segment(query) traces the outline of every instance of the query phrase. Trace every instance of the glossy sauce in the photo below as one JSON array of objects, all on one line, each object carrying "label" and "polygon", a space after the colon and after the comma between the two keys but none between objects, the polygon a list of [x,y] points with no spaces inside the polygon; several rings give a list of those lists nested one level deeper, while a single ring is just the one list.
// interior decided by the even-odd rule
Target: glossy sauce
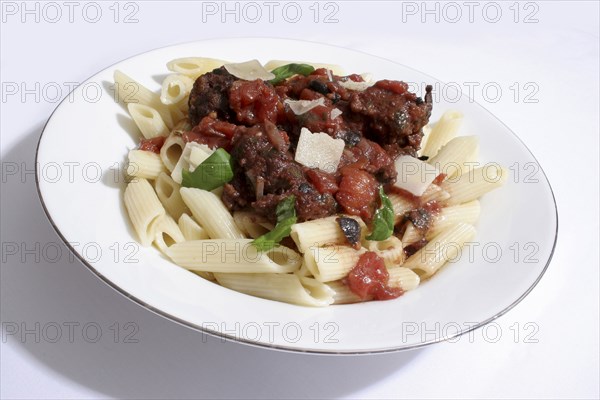
[{"label": "glossy sauce", "polygon": [[359,259],[356,266],[350,271],[344,282],[350,289],[354,293],[363,300],[372,298],[376,300],[385,300],[397,298],[405,292],[400,288],[393,288],[388,286],[389,274],[382,258],[378,256],[375,252],[365,252]]}]

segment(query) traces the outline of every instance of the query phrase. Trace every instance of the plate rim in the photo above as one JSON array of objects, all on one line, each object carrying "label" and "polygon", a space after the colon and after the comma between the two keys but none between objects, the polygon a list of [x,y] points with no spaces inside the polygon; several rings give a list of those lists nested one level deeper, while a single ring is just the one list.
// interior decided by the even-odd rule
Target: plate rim
[{"label": "plate rim", "polygon": [[[72,246],[59,229],[46,206],[40,184],[39,168],[35,168],[35,178],[36,190],[45,215],[54,230],[71,253],[90,271],[103,282],[118,293],[134,303],[159,316],[192,330],[224,340],[260,348],[292,353],[326,355],[364,355],[394,353],[422,348],[427,346],[456,338],[482,327],[499,318],[511,310],[530,294],[545,274],[553,258],[558,241],[559,223],[558,207],[554,191],[546,173],[534,154],[518,135],[500,119],[478,102],[472,99],[460,89],[460,93],[473,101],[473,103],[502,125],[527,151],[539,167],[543,177],[550,191],[554,208],[555,226],[553,243],[545,265],[535,280],[528,289],[509,305],[494,315],[474,325],[447,336],[442,336],[416,344],[373,350],[348,350],[304,349],[295,347],[250,340],[245,338],[217,331],[189,322],[151,305],[137,297],[132,295],[109,279],[95,268]],[[261,36],[244,37],[211,38],[181,42],[150,49],[120,60],[107,66],[91,75],[74,88],[58,103],[45,122],[37,142],[35,153],[34,165],[38,165],[39,153],[42,140],[48,124],[56,112],[72,93],[95,76],[118,64],[145,54],[167,48],[211,41],[260,40],[273,40],[310,43],[321,46],[347,50],[392,63],[416,72],[443,84],[445,82],[414,68],[387,58],[363,51],[342,46],[308,40]]]}]

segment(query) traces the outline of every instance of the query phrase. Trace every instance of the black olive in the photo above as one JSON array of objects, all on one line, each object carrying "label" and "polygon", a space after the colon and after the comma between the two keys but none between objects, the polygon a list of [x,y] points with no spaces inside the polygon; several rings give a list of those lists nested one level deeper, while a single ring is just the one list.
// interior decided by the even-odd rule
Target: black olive
[{"label": "black olive", "polygon": [[329,92],[329,90],[326,83],[322,82],[318,80],[312,80],[311,82],[310,80],[308,87],[314,91],[320,93],[326,96]]},{"label": "black olive", "polygon": [[346,217],[340,217],[336,219],[343,233],[349,244],[350,244],[354,247],[358,245],[360,241],[361,232],[361,228],[359,224],[355,219]]},{"label": "black olive", "polygon": [[429,156],[426,156],[424,155],[417,158],[422,161],[427,161],[429,158]]},{"label": "black olive", "polygon": [[347,146],[352,147],[358,144],[362,138],[362,136],[359,132],[353,131],[349,131],[344,133],[343,138],[344,141]]},{"label": "black olive", "polygon": [[417,97],[415,101],[417,105],[419,105],[425,102],[423,100],[421,97]]}]

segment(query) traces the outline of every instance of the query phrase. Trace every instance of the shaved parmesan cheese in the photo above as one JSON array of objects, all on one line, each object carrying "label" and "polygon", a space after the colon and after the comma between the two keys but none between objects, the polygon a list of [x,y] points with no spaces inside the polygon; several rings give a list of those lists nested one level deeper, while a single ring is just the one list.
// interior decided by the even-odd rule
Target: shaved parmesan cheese
[{"label": "shaved parmesan cheese", "polygon": [[231,74],[240,79],[248,80],[252,80],[261,79],[265,81],[271,80],[275,78],[274,74],[266,70],[258,60],[251,60],[243,63],[227,64],[224,65],[225,69]]},{"label": "shaved parmesan cheese", "polygon": [[333,73],[332,73],[331,69],[327,69],[327,75],[330,82],[333,82],[334,81],[333,77]]},{"label": "shaved parmesan cheese", "polygon": [[342,139],[335,139],[325,133],[320,132],[316,133],[312,133],[306,128],[302,128],[301,131],[295,155],[295,161],[310,168],[317,168],[325,172],[333,173],[337,170],[344,148],[345,144]]},{"label": "shaved parmesan cheese", "polygon": [[195,170],[199,164],[203,162],[206,158],[214,152],[208,146],[194,142],[187,142],[181,155],[171,174],[172,179],[180,185],[182,181],[182,170],[187,170],[191,172]]},{"label": "shaved parmesan cheese", "polygon": [[315,100],[295,100],[287,99],[283,102],[288,105],[289,105],[290,109],[297,115],[301,115],[309,111],[318,106],[324,106],[324,98],[322,97]]},{"label": "shaved parmesan cheese", "polygon": [[374,84],[374,82],[357,82],[349,80],[345,81],[338,81],[339,85],[349,90],[359,91],[363,91]]},{"label": "shaved parmesan cheese", "polygon": [[342,115],[342,111],[336,108],[334,108],[330,113],[330,117],[332,120],[336,118],[341,115]]},{"label": "shaved parmesan cheese", "polygon": [[214,151],[204,144],[198,144],[198,146],[193,146],[189,155],[189,171],[193,171],[213,153]]},{"label": "shaved parmesan cheese", "polygon": [[440,171],[434,166],[411,156],[404,155],[398,157],[395,161],[395,168],[397,172],[397,178],[394,186],[407,191],[414,195],[419,197],[424,193],[427,188],[440,173]]},{"label": "shaved parmesan cheese", "polygon": [[373,74],[368,72],[364,73],[361,73],[360,75],[366,83],[367,82],[372,82],[373,80]]}]

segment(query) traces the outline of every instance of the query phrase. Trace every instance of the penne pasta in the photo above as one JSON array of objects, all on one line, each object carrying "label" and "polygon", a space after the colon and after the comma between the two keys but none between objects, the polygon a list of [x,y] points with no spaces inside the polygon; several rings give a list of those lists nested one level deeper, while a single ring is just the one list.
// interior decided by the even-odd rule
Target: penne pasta
[{"label": "penne pasta", "polygon": [[405,259],[405,255],[402,241],[396,237],[392,235],[388,239],[380,241],[365,241],[364,246],[368,251],[372,251],[382,258],[387,268],[397,267],[403,263]]},{"label": "penne pasta", "polygon": [[[300,251],[304,253],[311,247],[315,246],[319,247],[331,245],[337,245],[348,244],[346,238],[337,221],[337,216],[330,217],[294,224],[291,229],[291,236]],[[365,235],[366,227],[364,223],[360,218],[354,217],[348,217],[357,221],[361,227],[361,240]]]},{"label": "penne pasta", "polygon": [[211,192],[194,188],[188,188],[182,187],[180,191],[184,203],[188,206],[197,222],[206,230],[210,238],[215,239],[244,239],[245,237],[236,224],[233,218],[219,197]]},{"label": "penne pasta", "polygon": [[479,217],[480,213],[480,208],[479,201],[476,200],[458,205],[446,207],[441,209],[438,214],[434,214],[430,227],[425,234],[414,227],[412,223],[408,224],[402,239],[403,244],[406,246],[415,243],[423,238],[430,240],[443,231],[459,223],[475,224]]},{"label": "penne pasta", "polygon": [[140,150],[131,150],[128,155],[128,165],[126,170],[126,174],[131,177],[143,178],[153,180],[166,170],[159,155],[150,151]]},{"label": "penne pasta", "polygon": [[153,223],[151,228],[154,235],[154,243],[159,250],[164,254],[167,255],[167,250],[173,243],[180,243],[185,240],[182,233],[177,224],[170,215],[164,214],[157,218]]},{"label": "penne pasta", "polygon": [[450,197],[449,193],[448,193],[439,186],[435,184],[430,184],[423,194],[420,198],[420,204],[426,204],[435,201],[442,203]]},{"label": "penne pasta", "polygon": [[475,200],[470,202],[455,206],[446,207],[442,209],[439,214],[435,217],[431,227],[427,232],[425,236],[426,240],[430,240],[442,232],[459,223],[475,224],[479,217],[480,213],[480,206],[479,201]]},{"label": "penne pasta", "polygon": [[268,221],[265,217],[257,215],[256,213],[242,211],[238,211],[233,213],[234,222],[240,229],[244,235],[252,238],[256,238],[268,232],[274,228],[274,225]]},{"label": "penne pasta", "polygon": [[326,247],[310,247],[304,254],[304,261],[308,269],[316,279],[322,282],[328,282],[344,278],[348,273],[357,263],[360,257],[366,250],[362,248],[358,250],[345,246],[330,246]]},{"label": "penne pasta", "polygon": [[413,290],[418,287],[420,283],[420,279],[419,275],[410,269],[405,267],[396,267],[394,268],[388,268],[389,278],[388,285],[391,287],[400,287],[404,292],[408,291]]},{"label": "penne pasta", "polygon": [[447,205],[454,205],[469,202],[478,198],[490,191],[503,185],[508,177],[508,171],[497,165],[491,164],[485,167],[477,168],[451,181],[442,182],[440,186],[450,194],[450,198],[446,202]]},{"label": "penne pasta", "polygon": [[468,224],[460,223],[441,233],[426,245],[406,260],[402,267],[410,268],[419,275],[421,279],[429,278],[434,274],[449,260],[453,260],[459,255],[461,250],[465,243],[472,240],[475,236],[476,232],[474,227]]},{"label": "penne pasta", "polygon": [[461,125],[463,121],[463,114],[457,111],[447,111],[442,116],[431,128],[431,131],[425,136],[425,140],[421,143],[421,148],[420,155],[432,158],[438,153],[439,149],[455,137],[456,137]]},{"label": "penne pasta", "polygon": [[209,239],[208,233],[195,221],[187,214],[183,213],[180,217],[178,221],[178,225],[186,241],[196,240]]},{"label": "penne pasta", "polygon": [[212,282],[216,282],[216,280],[213,273],[212,272],[196,271],[190,271],[193,273],[199,276],[204,279],[208,280]]},{"label": "penne pasta", "polygon": [[178,135],[182,135],[183,133],[192,129],[192,126],[190,121],[188,117],[180,119],[177,123],[176,123],[171,132]]},{"label": "penne pasta", "polygon": [[155,182],[155,190],[158,197],[168,213],[175,219],[179,219],[182,214],[188,212],[188,209],[183,200],[180,193],[180,185],[173,181],[165,172],[161,172],[158,176]]},{"label": "penne pasta", "polygon": [[393,207],[395,217],[394,218],[394,224],[398,224],[404,217],[406,213],[414,208],[414,203],[402,196],[395,193],[391,193],[387,195]]},{"label": "penne pasta", "polygon": [[479,150],[479,139],[475,136],[466,136],[462,137],[457,137],[451,140],[440,149],[437,155],[429,159],[428,163],[434,166],[449,178],[467,173],[473,169],[473,165],[477,162]]},{"label": "penne pasta", "polygon": [[294,273],[300,277],[313,277],[312,273],[311,272],[308,268],[305,262],[303,261],[299,270]]},{"label": "penne pasta", "polygon": [[327,286],[322,283],[310,278],[300,278],[294,274],[225,274],[219,273],[214,275],[218,283],[225,287],[244,293],[262,298],[300,305],[318,307],[327,306],[333,303],[333,291]]},{"label": "penne pasta", "polygon": [[372,300],[372,297],[367,297],[369,298],[363,300],[359,296],[352,292],[350,288],[340,280],[328,282],[324,283],[333,291],[333,304],[346,304],[357,303]]},{"label": "penne pasta", "polygon": [[182,155],[185,144],[181,135],[176,133],[177,132],[172,132],[165,141],[160,151],[160,157],[163,163],[169,172],[172,172],[177,164]]},{"label": "penne pasta", "polygon": [[160,115],[163,121],[168,128],[172,128],[174,124],[171,114],[167,107],[161,103],[159,94],[153,92],[135,80],[118,70],[117,69],[114,73],[115,86],[118,99],[125,104],[137,104],[147,106],[157,111]]},{"label": "penne pasta", "polygon": [[133,226],[139,238],[142,245],[149,246],[154,239],[153,222],[165,214],[165,210],[149,182],[146,179],[140,178],[129,183],[125,189],[124,198],[124,202]]},{"label": "penne pasta", "polygon": [[423,239],[423,233],[418,229],[414,226],[412,222],[408,221],[403,235],[402,236],[402,242],[405,247],[413,244]]},{"label": "penne pasta", "polygon": [[195,82],[188,76],[181,74],[171,74],[163,80],[161,89],[160,100],[164,105],[177,105],[181,103],[187,103],[190,92]]},{"label": "penne pasta", "polygon": [[134,103],[129,103],[127,106],[129,113],[144,137],[147,139],[151,139],[160,136],[167,136],[169,131],[169,130],[160,114],[157,110],[150,106]]},{"label": "penne pasta", "polygon": [[180,58],[172,60],[167,63],[167,67],[170,71],[185,75],[194,79],[199,76],[222,66],[228,62],[226,61],[203,57],[187,57],[185,58]]},{"label": "penne pasta", "polygon": [[229,273],[287,273],[297,271],[301,266],[302,258],[298,253],[284,246],[278,246],[266,252],[259,252],[252,243],[251,239],[209,239],[205,240],[194,240],[173,244],[167,251],[168,256],[177,264],[187,269],[198,271]]}]

